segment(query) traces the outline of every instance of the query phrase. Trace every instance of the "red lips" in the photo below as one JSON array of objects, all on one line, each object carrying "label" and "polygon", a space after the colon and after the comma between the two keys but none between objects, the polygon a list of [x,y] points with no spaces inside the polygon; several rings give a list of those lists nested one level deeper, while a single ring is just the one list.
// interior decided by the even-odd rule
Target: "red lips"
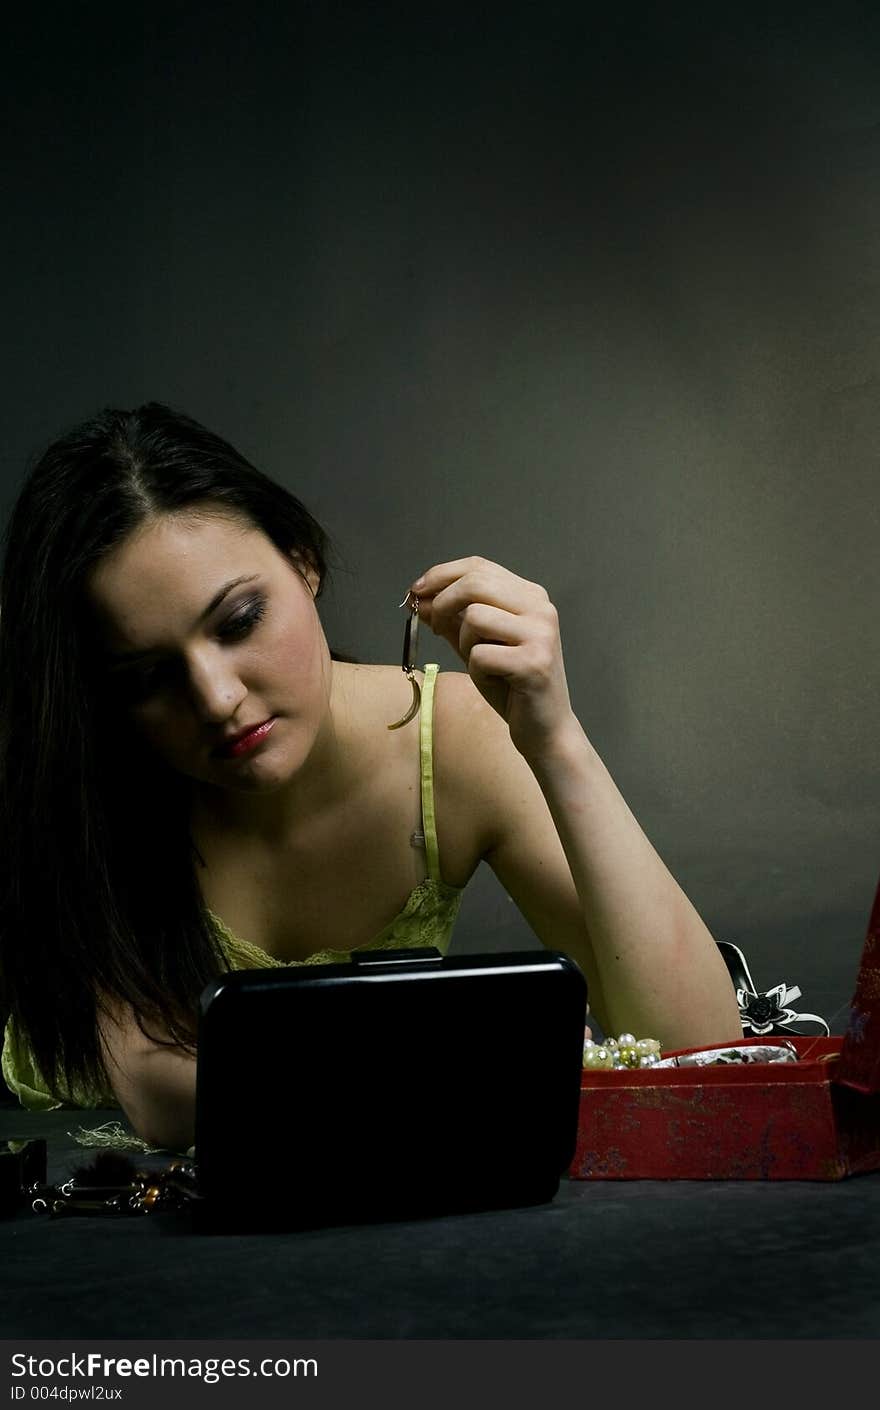
[{"label": "red lips", "polygon": [[267,737],[275,722],[273,717],[255,726],[250,727],[217,746],[214,751],[219,757],[238,757],[256,748]]}]

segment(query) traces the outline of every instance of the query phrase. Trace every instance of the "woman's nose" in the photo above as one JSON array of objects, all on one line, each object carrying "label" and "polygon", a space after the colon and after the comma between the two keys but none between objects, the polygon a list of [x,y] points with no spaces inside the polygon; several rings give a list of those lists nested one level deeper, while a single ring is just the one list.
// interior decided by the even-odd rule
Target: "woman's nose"
[{"label": "woman's nose", "polygon": [[214,660],[193,663],[190,670],[190,694],[199,717],[209,723],[222,723],[232,717],[247,695],[247,689],[237,673],[228,662]]}]

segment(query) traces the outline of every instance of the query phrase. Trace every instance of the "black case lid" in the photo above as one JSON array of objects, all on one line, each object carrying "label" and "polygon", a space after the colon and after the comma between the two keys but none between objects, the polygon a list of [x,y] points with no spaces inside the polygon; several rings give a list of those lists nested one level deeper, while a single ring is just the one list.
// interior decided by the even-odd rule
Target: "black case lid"
[{"label": "black case lid", "polygon": [[587,990],[584,975],[566,955],[545,951],[442,957],[437,953],[366,952],[347,964],[233,972],[213,982],[203,994],[197,1075],[196,1151],[201,1189],[220,1226],[302,1225],[538,1202],[552,1197],[575,1149]]}]

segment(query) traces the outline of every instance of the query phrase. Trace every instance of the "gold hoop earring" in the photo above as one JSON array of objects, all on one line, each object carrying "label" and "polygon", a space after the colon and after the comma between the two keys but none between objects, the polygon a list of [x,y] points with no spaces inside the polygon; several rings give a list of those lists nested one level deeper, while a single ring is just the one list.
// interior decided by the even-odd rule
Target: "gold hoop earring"
[{"label": "gold hoop earring", "polygon": [[397,730],[412,720],[419,710],[421,701],[421,690],[415,675],[419,617],[419,599],[409,591],[400,606],[410,608],[405,630],[402,660],[402,669],[412,688],[413,696],[410,708],[400,720],[386,727],[390,730]]}]

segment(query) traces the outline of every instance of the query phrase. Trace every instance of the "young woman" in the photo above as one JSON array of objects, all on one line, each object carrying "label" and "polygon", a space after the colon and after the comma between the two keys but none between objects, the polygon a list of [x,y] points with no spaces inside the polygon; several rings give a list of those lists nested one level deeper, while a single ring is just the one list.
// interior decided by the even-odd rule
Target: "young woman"
[{"label": "young woman", "polygon": [[592,1011],[605,1030],[657,1037],[666,1048],[740,1038],[741,1026],[731,980],[710,934],[639,828],[571,709],[554,607],[543,588],[479,557],[437,564],[409,584],[424,624],[455,647],[465,670],[421,675],[421,709],[409,724],[393,730],[412,700],[401,669],[333,659],[316,608],[326,571],[324,534],[301,504],[210,431],[166,407],[151,403],[134,411],[109,410],[54,443],[29,474],[10,519],[0,601],[0,971],[9,1014],[2,1065],[7,1084],[27,1106],[120,1104],[137,1132],[152,1143],[178,1150],[192,1143],[197,998],[207,981],[226,968],[338,961],[356,948],[448,943],[462,891],[481,859],[488,862],[543,943],[571,955],[587,975]]}]

